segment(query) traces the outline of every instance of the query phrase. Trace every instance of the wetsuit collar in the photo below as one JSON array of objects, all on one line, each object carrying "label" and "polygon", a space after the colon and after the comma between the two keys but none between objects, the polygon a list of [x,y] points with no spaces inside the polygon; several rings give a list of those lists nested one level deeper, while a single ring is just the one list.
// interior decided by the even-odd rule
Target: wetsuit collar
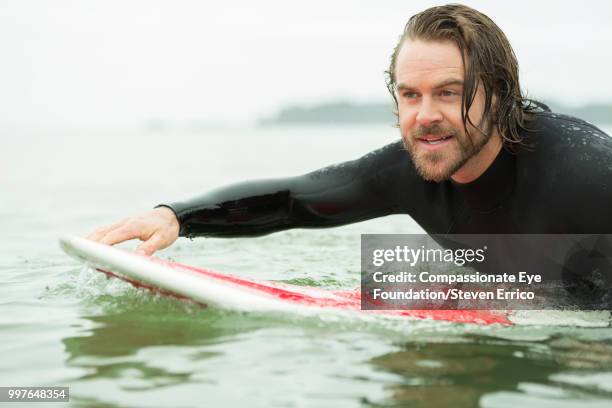
[{"label": "wetsuit collar", "polygon": [[469,183],[458,183],[450,179],[454,189],[462,195],[471,209],[481,212],[486,212],[491,211],[500,206],[510,195],[514,191],[516,169],[515,164],[515,155],[502,148],[493,162],[489,167],[479,178]]}]

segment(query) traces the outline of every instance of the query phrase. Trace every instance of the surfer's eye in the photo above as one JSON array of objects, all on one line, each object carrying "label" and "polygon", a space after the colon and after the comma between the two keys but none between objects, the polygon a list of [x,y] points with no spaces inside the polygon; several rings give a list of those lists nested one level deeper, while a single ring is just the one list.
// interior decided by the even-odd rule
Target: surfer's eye
[{"label": "surfer's eye", "polygon": [[450,90],[443,90],[440,92],[440,96],[445,97],[452,97],[457,95],[457,92]]},{"label": "surfer's eye", "polygon": [[418,97],[418,94],[415,92],[409,91],[407,91],[402,93],[402,97],[406,99],[414,99]]}]

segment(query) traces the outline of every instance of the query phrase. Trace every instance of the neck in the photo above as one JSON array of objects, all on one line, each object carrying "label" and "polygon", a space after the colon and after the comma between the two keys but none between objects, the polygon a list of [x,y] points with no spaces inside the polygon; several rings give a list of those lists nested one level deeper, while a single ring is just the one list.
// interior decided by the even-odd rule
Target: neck
[{"label": "neck", "polygon": [[454,182],[463,184],[472,182],[481,176],[491,165],[499,153],[502,147],[502,140],[496,130],[495,132],[488,141],[478,153],[471,158],[456,172],[451,177]]}]

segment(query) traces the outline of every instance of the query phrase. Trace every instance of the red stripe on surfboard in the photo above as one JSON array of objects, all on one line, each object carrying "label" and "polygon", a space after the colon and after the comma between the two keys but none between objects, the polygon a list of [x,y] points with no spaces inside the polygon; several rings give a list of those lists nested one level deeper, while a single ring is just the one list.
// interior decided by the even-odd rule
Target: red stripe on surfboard
[{"label": "red stripe on surfboard", "polygon": [[187,296],[181,295],[171,291],[165,290],[155,286],[149,285],[139,281],[131,279],[125,276],[118,274],[105,270],[97,268],[96,270],[105,274],[109,278],[113,277],[124,281],[129,283],[133,286],[139,289],[144,289],[167,296],[173,297],[182,300],[186,300],[194,302],[206,307],[208,305],[198,302]]},{"label": "red stripe on surfboard", "polygon": [[352,308],[356,303],[354,299],[346,298],[342,297],[342,299],[319,298],[293,291],[270,284],[266,284],[245,279],[232,275],[222,274],[205,269],[177,263],[165,261],[157,258],[150,258],[155,262],[157,262],[173,268],[181,268],[204,275],[211,278],[245,287],[271,295],[282,300],[298,303],[327,307],[331,306],[345,308]]},{"label": "red stripe on surfboard", "polygon": [[[498,323],[504,325],[513,325],[513,322],[509,320],[506,314],[500,311],[480,310],[460,310],[456,309],[450,310],[442,310],[428,309],[426,310],[414,309],[408,310],[368,310],[363,312],[410,317],[421,319],[428,319],[448,321],[463,323],[493,324]],[[333,291],[337,295],[353,298],[357,301],[361,302],[361,291]]]},{"label": "red stripe on surfboard", "polygon": [[[249,288],[286,301],[324,308],[329,307],[351,310],[361,310],[361,291],[331,291],[329,292],[344,299],[318,298],[276,286],[272,283],[266,284],[252,281],[232,275],[222,274],[202,268],[166,261],[150,256],[150,260],[172,268],[181,268],[204,275],[211,278]],[[363,311],[369,313],[398,316],[458,322],[463,323],[494,324],[512,325],[513,324],[504,313],[485,310],[414,310],[375,310]]]}]

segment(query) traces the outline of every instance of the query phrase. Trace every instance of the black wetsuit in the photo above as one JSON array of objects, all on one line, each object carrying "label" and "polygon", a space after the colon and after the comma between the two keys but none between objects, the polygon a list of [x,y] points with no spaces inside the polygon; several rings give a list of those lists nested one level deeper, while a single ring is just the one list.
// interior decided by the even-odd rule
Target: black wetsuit
[{"label": "black wetsuit", "polygon": [[449,181],[438,183],[425,181],[417,173],[401,141],[386,146],[359,159],[327,167],[299,177],[247,182],[224,187],[187,201],[167,205],[175,212],[180,223],[180,236],[254,236],[292,228],[311,228],[336,226],[393,214],[408,214],[429,233],[612,233],[612,138],[594,126],[573,117],[540,111],[523,135],[531,150],[521,149],[515,154],[502,149],[496,159],[481,177],[469,184],[459,184]]}]

